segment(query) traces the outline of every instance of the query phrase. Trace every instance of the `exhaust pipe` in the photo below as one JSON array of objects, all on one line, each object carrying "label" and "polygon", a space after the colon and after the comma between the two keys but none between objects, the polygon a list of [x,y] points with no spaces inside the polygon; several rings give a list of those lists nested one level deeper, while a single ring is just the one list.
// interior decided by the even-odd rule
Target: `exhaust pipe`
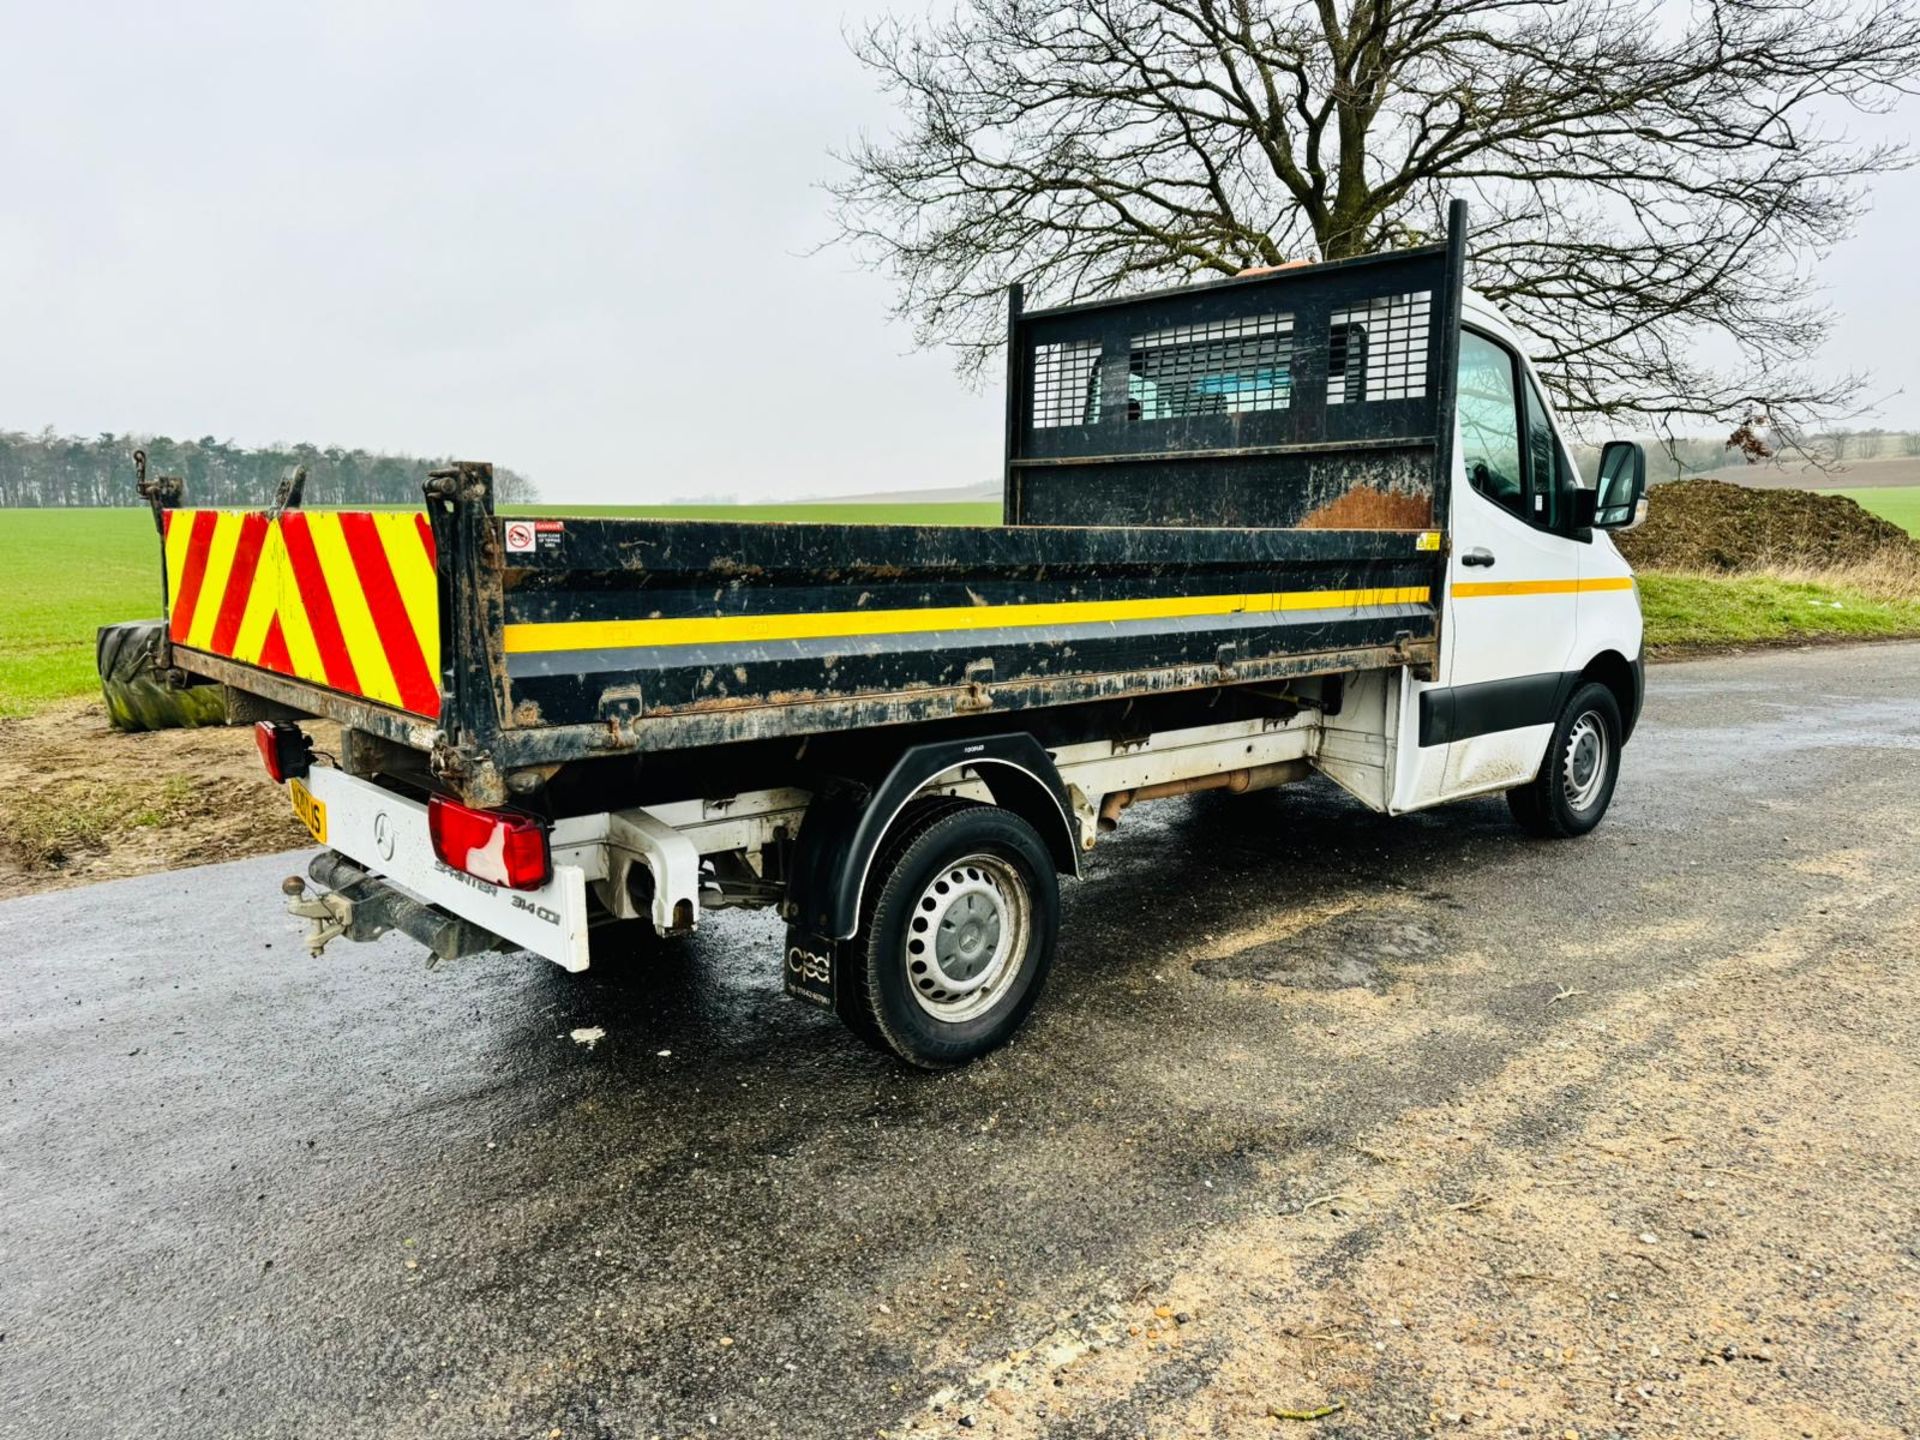
[{"label": "exhaust pipe", "polygon": [[1163,782],[1108,794],[1101,804],[1098,819],[1099,831],[1106,833],[1116,830],[1121,812],[1135,803],[1203,791],[1222,790],[1236,794],[1272,788],[1306,778],[1311,768],[1306,760],[1298,759]]}]

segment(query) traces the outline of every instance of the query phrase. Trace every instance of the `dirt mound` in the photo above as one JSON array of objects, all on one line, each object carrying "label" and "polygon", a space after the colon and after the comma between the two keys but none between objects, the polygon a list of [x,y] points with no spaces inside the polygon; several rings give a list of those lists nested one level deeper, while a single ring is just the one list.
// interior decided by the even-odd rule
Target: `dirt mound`
[{"label": "dirt mound", "polygon": [[[265,776],[248,726],[124,733],[112,728],[101,702],[62,702],[31,716],[0,720],[0,898],[116,877],[301,848],[311,843],[289,810],[286,793]],[[337,750],[337,730],[321,722],[308,722],[309,731],[325,750]]]},{"label": "dirt mound", "polygon": [[1768,567],[1827,568],[1899,556],[1909,561],[1920,560],[1920,547],[1902,528],[1875,516],[1844,495],[1788,489],[1758,489],[1707,479],[1690,479],[1654,486],[1649,492],[1649,518],[1641,528],[1615,536],[1621,550],[1635,567],[1665,570],[1738,572]]}]

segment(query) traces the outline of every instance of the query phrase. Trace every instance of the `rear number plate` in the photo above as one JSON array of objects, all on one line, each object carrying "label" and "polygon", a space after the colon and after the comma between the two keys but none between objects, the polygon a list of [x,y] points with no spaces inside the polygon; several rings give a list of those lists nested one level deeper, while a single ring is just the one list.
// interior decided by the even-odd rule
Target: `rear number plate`
[{"label": "rear number plate", "polygon": [[326,809],[324,803],[315,798],[305,785],[298,779],[289,780],[289,791],[293,810],[317,843],[325,845],[327,841]]}]

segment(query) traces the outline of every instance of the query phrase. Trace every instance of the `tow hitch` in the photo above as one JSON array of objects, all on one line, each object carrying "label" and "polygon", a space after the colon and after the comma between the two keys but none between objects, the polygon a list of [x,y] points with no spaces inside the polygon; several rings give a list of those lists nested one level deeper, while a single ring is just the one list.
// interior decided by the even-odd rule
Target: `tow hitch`
[{"label": "tow hitch", "polygon": [[304,877],[293,875],[283,880],[282,891],[289,897],[286,908],[290,915],[311,921],[305,941],[311,955],[317,958],[330,941],[347,933],[353,922],[354,903],[338,891],[308,895]]},{"label": "tow hitch", "polygon": [[310,878],[326,890],[309,894],[306,881],[296,874],[282,881],[289,914],[311,922],[305,944],[316,958],[332,940],[343,937],[356,942],[373,940],[396,929],[427,947],[430,968],[444,961],[492,950],[511,950],[517,947],[487,929],[418,900],[338,854],[324,851],[310,863]]}]

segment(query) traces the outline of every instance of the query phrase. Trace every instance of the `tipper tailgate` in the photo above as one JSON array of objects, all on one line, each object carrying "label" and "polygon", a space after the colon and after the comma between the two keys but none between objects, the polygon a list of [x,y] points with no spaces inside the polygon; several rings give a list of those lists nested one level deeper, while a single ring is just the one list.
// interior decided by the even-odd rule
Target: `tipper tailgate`
[{"label": "tipper tailgate", "polygon": [[327,511],[242,511],[178,509],[163,512],[171,644],[432,719],[440,714],[440,624],[435,542],[425,514],[413,512]]}]

